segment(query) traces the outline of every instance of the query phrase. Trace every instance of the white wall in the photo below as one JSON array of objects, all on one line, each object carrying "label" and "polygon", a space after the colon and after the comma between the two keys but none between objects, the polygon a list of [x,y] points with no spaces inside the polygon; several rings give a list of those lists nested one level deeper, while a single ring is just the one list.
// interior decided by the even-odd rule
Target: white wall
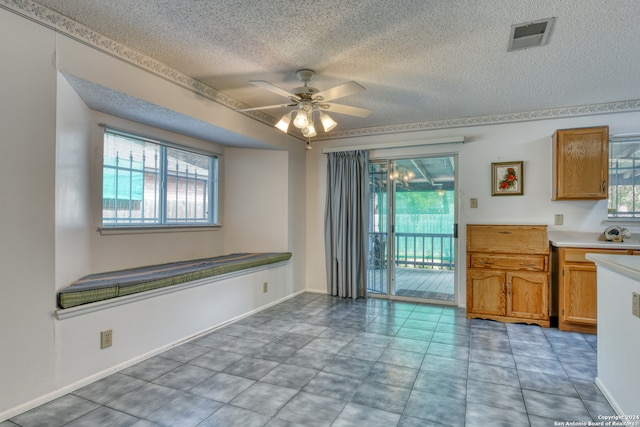
[{"label": "white wall", "polygon": [[[250,313],[259,308],[288,297],[291,293],[286,283],[290,275],[290,263],[273,268],[266,269],[152,298],[54,322],[56,338],[56,368],[47,374],[47,378],[55,375],[58,379],[57,386],[45,400],[62,392],[67,392],[121,369],[137,361],[142,360],[187,338],[195,336],[216,326]],[[102,351],[99,347],[99,331],[113,329],[113,346]],[[261,292],[264,281],[270,284],[268,293]]]},{"label": "white wall", "polygon": [[289,246],[288,213],[288,153],[284,151],[236,149],[228,148],[225,152],[225,191],[228,196],[225,203],[224,226],[225,252],[230,253],[258,251],[288,251]]},{"label": "white wall", "polygon": [[55,255],[54,215],[55,211],[55,148],[56,72],[53,65],[55,39],[52,33],[35,24],[0,10],[0,55],[2,59],[0,85],[0,195],[0,340],[2,347],[0,369],[0,412],[51,390],[54,382],[55,360],[51,355],[55,353],[55,339],[51,321],[52,301],[54,297]]},{"label": "white wall", "polygon": [[[0,197],[0,341],[2,345],[0,372],[0,421],[54,398],[203,331],[278,301],[304,287],[305,257],[304,238],[305,216],[304,144],[299,141],[139,69],[102,54],[0,8],[0,54],[3,59],[0,86],[0,160]],[[99,122],[181,144],[222,153],[221,208],[230,221],[219,231],[158,233],[138,235],[100,235],[96,230],[100,224],[101,162],[102,129]],[[55,319],[56,291],[84,274],[186,258],[220,255],[226,251],[225,234],[236,235],[230,227],[242,227],[245,220],[254,226],[255,248],[292,251],[295,258],[280,266],[64,320]],[[61,70],[195,117],[215,125],[221,121],[272,148],[263,155],[269,162],[260,162],[260,150],[233,149],[227,163],[223,147],[89,110],[58,71]],[[269,178],[243,188],[242,203],[224,203],[234,192],[225,192],[224,167],[241,170],[245,162]],[[113,328],[114,344],[110,349],[99,350],[99,331]],[[266,210],[245,208],[270,196],[277,204]],[[269,293],[262,293],[262,282],[269,281]],[[267,233],[259,228],[269,223]]]},{"label": "white wall", "polygon": [[640,264],[632,257],[596,254],[594,260],[597,266],[598,297],[597,295],[598,327],[597,375],[596,382],[618,414],[632,416],[640,416],[640,372],[637,355],[640,354],[640,318],[633,316],[632,306],[633,292],[640,293],[639,268]]},{"label": "white wall", "polygon": [[[387,135],[315,142],[313,151],[308,158],[307,171],[308,192],[307,205],[307,255],[309,260],[306,277],[307,289],[326,292],[326,277],[324,263],[316,260],[324,260],[324,239],[323,228],[326,187],[326,155],[322,153],[322,148],[387,143],[400,145],[404,141],[425,141],[454,136],[465,136],[467,143],[428,146],[398,149],[376,150],[371,153],[376,156],[427,155],[457,153],[459,157],[458,186],[459,224],[457,285],[459,294],[459,306],[466,302],[465,281],[465,225],[472,223],[523,223],[548,224],[550,230],[583,231],[602,232],[606,226],[602,223],[607,217],[607,201],[551,201],[551,136],[556,129],[605,125],[609,125],[611,135],[630,133],[640,133],[640,112],[625,113],[480,126],[418,132],[401,135]],[[491,163],[495,162],[524,160],[524,196],[491,197]],[[554,226],[554,214],[564,214],[564,226]],[[478,208],[469,208],[469,198],[478,198]]]},{"label": "white wall", "polygon": [[[289,216],[298,209],[291,209],[290,203],[291,195],[290,184],[296,180],[296,175],[289,169],[293,167],[289,152],[272,150],[254,150],[226,148],[224,157],[225,169],[224,175],[226,198],[224,210],[223,228],[225,253],[235,253],[257,251],[269,252],[278,251],[290,251],[294,260],[304,260],[304,249],[294,238],[299,218]],[[269,289],[277,288],[277,292],[287,295],[304,289],[303,276],[296,270],[291,270],[288,280],[269,284]],[[299,201],[304,199],[295,196]],[[302,261],[293,265],[301,265]]]},{"label": "white wall", "polygon": [[87,142],[89,133],[90,113],[84,104],[62,76],[57,74],[57,103],[56,110],[62,112],[56,115],[56,154],[55,177],[56,188],[55,199],[55,233],[56,256],[55,261],[56,291],[91,271],[91,227],[90,204],[86,202],[90,199],[90,167],[89,160],[90,146]]}]

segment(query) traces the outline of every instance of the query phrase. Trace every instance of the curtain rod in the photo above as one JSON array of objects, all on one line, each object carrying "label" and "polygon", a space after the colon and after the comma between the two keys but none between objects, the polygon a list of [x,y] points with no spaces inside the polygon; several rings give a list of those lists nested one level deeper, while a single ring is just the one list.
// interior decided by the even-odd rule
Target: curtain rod
[{"label": "curtain rod", "polygon": [[401,148],[419,146],[423,146],[447,144],[464,143],[466,138],[463,136],[456,136],[454,137],[440,138],[420,140],[410,141],[389,142],[385,143],[369,144],[350,146],[324,148],[321,153],[325,154],[335,152],[362,150],[390,149],[395,148]]}]

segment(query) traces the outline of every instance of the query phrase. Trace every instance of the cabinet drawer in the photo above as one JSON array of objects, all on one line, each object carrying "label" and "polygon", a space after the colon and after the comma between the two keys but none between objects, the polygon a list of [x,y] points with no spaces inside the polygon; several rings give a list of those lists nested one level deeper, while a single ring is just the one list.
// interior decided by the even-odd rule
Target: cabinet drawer
[{"label": "cabinet drawer", "polygon": [[467,230],[467,252],[489,252],[511,254],[549,254],[549,245],[546,226],[512,226],[508,225],[498,226],[474,225],[468,225]]},{"label": "cabinet drawer", "polygon": [[495,254],[474,253],[470,254],[469,268],[481,268],[504,269],[512,270],[535,271],[546,271],[548,257],[541,255],[517,256],[512,256]]},{"label": "cabinet drawer", "polygon": [[586,259],[586,254],[590,253],[603,254],[615,254],[622,255],[629,254],[629,255],[633,254],[633,250],[621,249],[599,249],[567,248],[562,248],[562,258],[564,262],[574,262],[589,263],[593,264],[591,260]]}]

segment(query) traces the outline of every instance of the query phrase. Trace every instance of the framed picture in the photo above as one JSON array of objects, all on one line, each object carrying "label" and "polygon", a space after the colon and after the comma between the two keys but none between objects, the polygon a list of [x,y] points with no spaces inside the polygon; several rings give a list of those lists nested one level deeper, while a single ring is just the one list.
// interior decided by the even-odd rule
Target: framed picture
[{"label": "framed picture", "polygon": [[492,163],[492,196],[513,195],[523,195],[523,182],[524,180],[523,161],[516,161],[514,162],[508,162]]}]

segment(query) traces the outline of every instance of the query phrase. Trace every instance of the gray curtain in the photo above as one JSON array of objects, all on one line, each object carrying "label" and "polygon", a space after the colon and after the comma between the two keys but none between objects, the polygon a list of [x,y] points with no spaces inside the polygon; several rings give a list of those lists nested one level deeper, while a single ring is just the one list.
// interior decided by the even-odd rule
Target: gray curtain
[{"label": "gray curtain", "polygon": [[367,265],[368,253],[368,202],[369,188],[368,151],[348,151],[342,152],[328,153],[327,188],[325,219],[325,243],[328,290],[331,295],[354,298],[366,296]]}]

